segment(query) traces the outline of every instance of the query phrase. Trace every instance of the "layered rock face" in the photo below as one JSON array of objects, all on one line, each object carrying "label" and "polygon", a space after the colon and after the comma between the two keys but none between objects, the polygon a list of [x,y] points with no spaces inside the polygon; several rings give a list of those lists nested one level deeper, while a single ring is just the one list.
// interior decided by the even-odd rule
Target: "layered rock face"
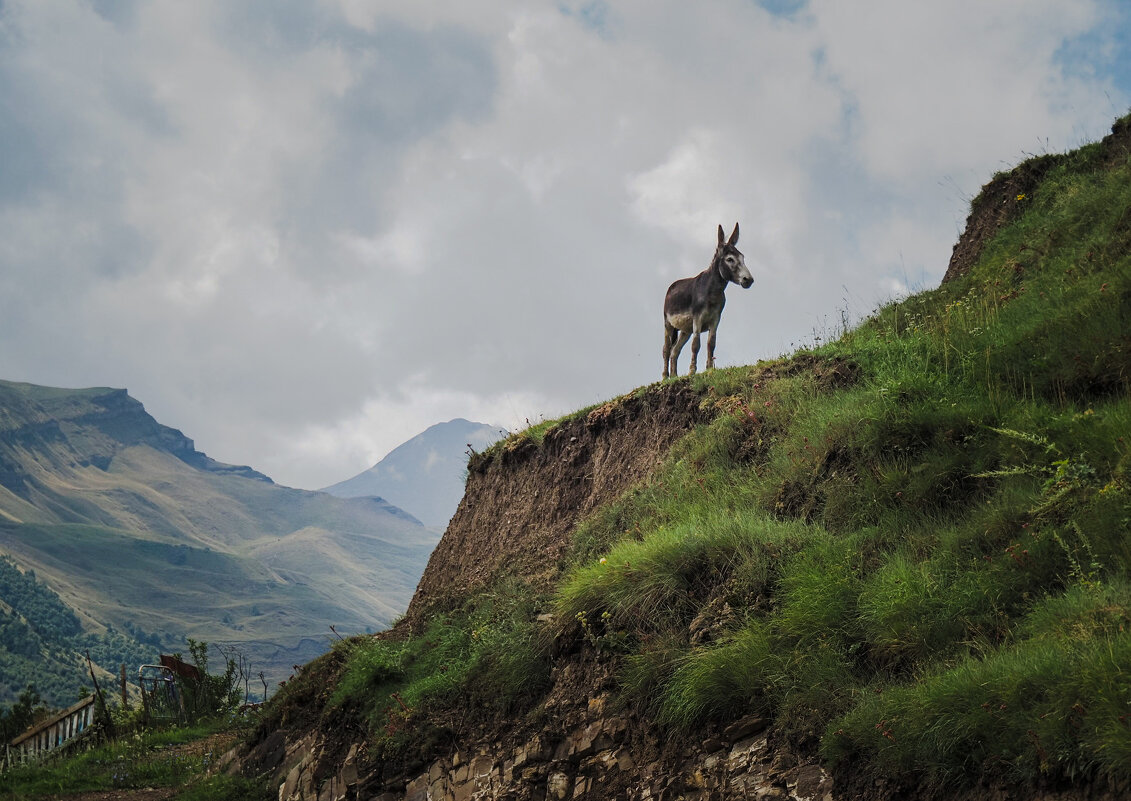
[{"label": "layered rock face", "polygon": [[[697,742],[664,743],[655,731],[646,734],[639,719],[615,710],[606,692],[590,698],[583,709],[569,711],[570,727],[547,726],[513,742],[507,739],[470,743],[424,765],[400,781],[374,782],[365,769],[365,742],[352,743],[343,760],[334,759],[332,740],[313,732],[276,749],[280,801],[344,801],[355,798],[376,801],[478,801],[488,799],[511,799],[515,801],[565,801],[569,799],[630,799],[635,801],[739,799],[776,799],[798,801],[834,801],[833,779],[817,764],[796,759],[790,752],[776,749],[766,733],[766,721],[754,716],[743,718]],[[246,769],[236,751],[229,755],[229,770]]]}]

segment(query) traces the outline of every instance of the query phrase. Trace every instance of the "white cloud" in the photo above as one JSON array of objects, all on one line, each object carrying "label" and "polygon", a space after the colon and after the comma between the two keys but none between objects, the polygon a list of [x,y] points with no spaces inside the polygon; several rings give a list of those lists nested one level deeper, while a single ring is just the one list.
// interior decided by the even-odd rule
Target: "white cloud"
[{"label": "white cloud", "polygon": [[825,71],[843,92],[850,107],[849,130],[868,172],[880,179],[901,184],[907,191],[928,186],[933,177],[975,167],[982,170],[995,168],[999,160],[1015,161],[1046,136],[1060,147],[1077,144],[1065,140],[1082,124],[1089,125],[1110,115],[1105,94],[1113,88],[1102,81],[1085,81],[1065,74],[1056,54],[1066,40],[1082,34],[1100,22],[1098,3],[1018,0],[988,4],[974,0],[912,4],[896,0],[875,0],[864,5],[815,0],[809,10],[820,34]]},{"label": "white cloud", "polygon": [[287,484],[323,487],[369,465],[431,423],[459,416],[516,427],[624,392],[660,377],[661,300],[668,281],[703,270],[715,246],[715,226],[739,223],[755,287],[731,292],[719,339],[721,365],[773,356],[805,339],[850,298],[854,310],[940,278],[969,199],[996,169],[1012,165],[1028,150],[1060,150],[1100,134],[1129,101],[1113,31],[1128,28],[1121,8],[1102,2],[838,2],[813,0],[790,15],[774,16],[755,3],[435,3],[328,0],[305,4],[155,1],[99,15],[73,0],[8,0],[0,9],[0,140],[0,377],[50,384],[127,386],[161,421],[181,428],[215,459],[251,464]]},{"label": "white cloud", "polygon": [[628,188],[632,201],[632,210],[643,223],[670,230],[678,238],[692,240],[713,228],[716,223],[740,216],[741,209],[738,203],[720,193],[719,188],[726,178],[716,136],[704,129],[695,129],[671,151],[662,163],[651,169],[630,178]]}]

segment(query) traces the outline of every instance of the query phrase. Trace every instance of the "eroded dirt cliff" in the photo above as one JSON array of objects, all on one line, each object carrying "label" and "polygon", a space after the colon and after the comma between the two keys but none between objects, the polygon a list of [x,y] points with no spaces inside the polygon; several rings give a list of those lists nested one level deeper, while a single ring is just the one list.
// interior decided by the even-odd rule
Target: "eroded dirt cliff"
[{"label": "eroded dirt cliff", "polygon": [[499,446],[470,460],[466,492],[445,534],[432,555],[407,612],[398,629],[418,627],[427,614],[451,607],[485,584],[504,575],[518,576],[536,591],[548,589],[570,544],[569,534],[580,520],[650,474],[663,460],[674,441],[710,414],[701,408],[701,397],[685,382],[649,386],[635,393],[609,402],[549,428],[540,444],[525,436],[514,437]]}]

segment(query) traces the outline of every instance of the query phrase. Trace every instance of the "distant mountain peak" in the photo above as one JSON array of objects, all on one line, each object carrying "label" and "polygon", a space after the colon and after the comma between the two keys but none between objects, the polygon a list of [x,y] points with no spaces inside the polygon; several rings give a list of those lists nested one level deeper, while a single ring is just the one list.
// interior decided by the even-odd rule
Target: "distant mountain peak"
[{"label": "distant mountain peak", "polygon": [[407,511],[429,527],[438,530],[446,528],[463,495],[469,449],[480,452],[508,433],[504,428],[459,418],[435,424],[396,448],[371,468],[351,478],[327,487],[321,491],[340,497],[378,496]]}]

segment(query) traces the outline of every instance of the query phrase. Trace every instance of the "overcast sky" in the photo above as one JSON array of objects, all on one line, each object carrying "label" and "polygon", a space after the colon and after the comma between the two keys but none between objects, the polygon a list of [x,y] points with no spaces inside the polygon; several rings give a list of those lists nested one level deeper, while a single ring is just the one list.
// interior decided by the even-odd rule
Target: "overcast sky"
[{"label": "overcast sky", "polygon": [[740,247],[756,281],[751,289],[730,288],[717,351],[720,367],[781,355],[898,295],[937,285],[978,187],[1030,154],[1062,151],[1102,137],[1131,104],[1131,8],[1118,0],[832,0],[557,2],[371,0],[0,0],[0,378],[58,386],[125,386],[160,422],[179,428],[214,459],[253,466],[287,485],[314,489],[350,477],[432,423],[459,416],[516,429],[626,392],[661,377],[662,298],[670,281],[705,269],[714,250],[717,224],[741,223]]}]

